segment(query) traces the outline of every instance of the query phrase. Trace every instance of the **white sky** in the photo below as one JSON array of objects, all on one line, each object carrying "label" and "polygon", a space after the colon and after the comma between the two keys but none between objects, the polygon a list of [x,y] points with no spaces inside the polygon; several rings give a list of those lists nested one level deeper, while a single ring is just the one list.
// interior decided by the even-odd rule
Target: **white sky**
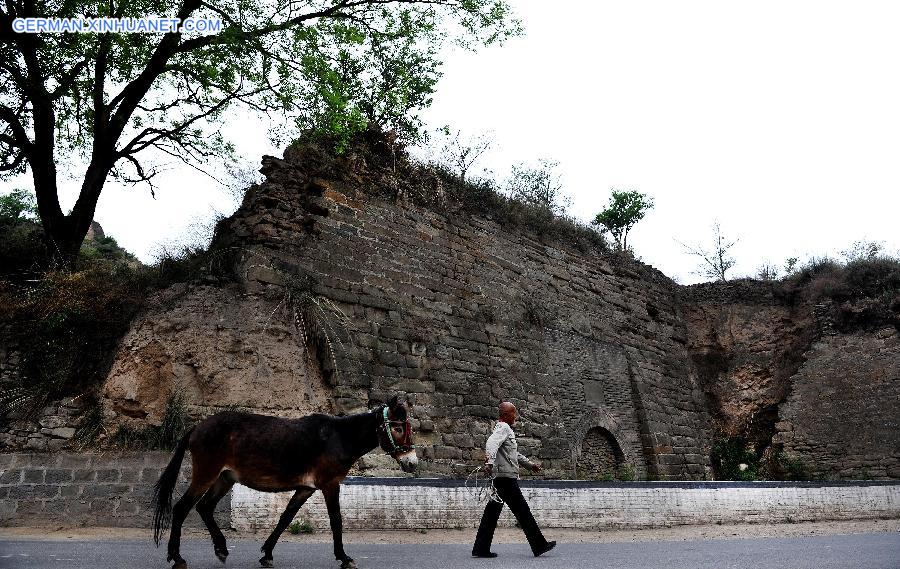
[{"label": "white sky", "polygon": [[[730,276],[751,275],[766,261],[782,266],[786,257],[837,254],[860,239],[885,242],[889,252],[896,253],[900,240],[897,219],[900,206],[900,2],[762,1],[659,1],[511,0],[526,27],[526,36],[475,54],[449,53],[433,107],[423,115],[432,127],[448,124],[467,133],[492,132],[496,143],[482,164],[503,177],[513,163],[546,158],[558,160],[574,215],[588,221],[607,203],[610,188],[638,190],[655,198],[656,206],[634,229],[630,240],[638,256],[682,283],[698,282],[697,261],[675,242],[708,243],[715,218],[728,236],[741,238],[732,251],[738,262]],[[143,188],[124,189],[108,184],[95,216],[108,233],[147,262],[156,244],[180,239],[189,225],[236,208],[231,196],[207,178],[179,168],[160,178],[156,201]],[[263,153],[278,154],[255,121],[236,121],[227,127],[242,154],[255,160]]]}]

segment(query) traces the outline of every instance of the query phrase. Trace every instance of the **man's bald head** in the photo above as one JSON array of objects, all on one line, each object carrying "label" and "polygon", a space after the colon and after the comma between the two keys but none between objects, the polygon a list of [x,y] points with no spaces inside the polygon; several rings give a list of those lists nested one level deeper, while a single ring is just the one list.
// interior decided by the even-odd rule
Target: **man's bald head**
[{"label": "man's bald head", "polygon": [[512,425],[515,421],[517,417],[517,409],[512,403],[504,401],[500,403],[499,408],[499,419],[507,424]]}]

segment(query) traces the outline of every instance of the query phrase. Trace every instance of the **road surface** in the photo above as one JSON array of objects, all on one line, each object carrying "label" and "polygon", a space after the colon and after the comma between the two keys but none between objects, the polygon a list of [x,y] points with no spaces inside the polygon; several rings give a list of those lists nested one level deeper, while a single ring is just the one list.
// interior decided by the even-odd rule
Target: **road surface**
[{"label": "road surface", "polygon": [[[900,532],[774,538],[598,543],[562,543],[544,557],[534,559],[524,544],[495,544],[494,549],[500,556],[493,560],[475,559],[470,556],[470,546],[461,544],[411,544],[401,545],[356,543],[347,545],[347,552],[356,559],[361,569],[437,569],[452,568],[475,569],[592,569],[599,568],[622,569],[654,568],[671,569],[900,569]],[[0,537],[0,569],[128,569],[167,568],[164,548],[156,549],[148,539],[82,540],[47,540]],[[330,544],[289,541],[277,545],[274,554],[277,569],[338,569],[339,565],[333,558]],[[260,540],[241,538],[229,541],[231,553],[225,569],[254,569],[258,567]],[[210,542],[197,538],[188,538],[183,541],[182,552],[191,569],[217,569],[224,567],[214,558]]]}]

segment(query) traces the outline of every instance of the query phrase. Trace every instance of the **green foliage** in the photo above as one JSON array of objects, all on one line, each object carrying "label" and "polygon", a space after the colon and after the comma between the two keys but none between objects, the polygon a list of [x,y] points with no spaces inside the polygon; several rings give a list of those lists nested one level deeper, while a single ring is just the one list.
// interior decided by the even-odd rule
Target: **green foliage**
[{"label": "green foliage", "polygon": [[32,221],[38,216],[34,194],[23,189],[16,189],[8,194],[0,196],[0,276],[17,276],[21,278],[27,278],[40,268],[47,254],[40,225]]},{"label": "green foliage", "polygon": [[295,520],[289,525],[288,530],[291,534],[296,535],[301,533],[306,534],[311,534],[315,532],[315,528],[309,520],[305,519],[301,520]]},{"label": "green foliage", "polygon": [[535,233],[543,238],[554,239],[570,244],[585,253],[592,252],[608,253],[609,247],[602,235],[591,227],[572,217],[554,214],[549,208],[525,202],[507,195],[494,180],[487,178],[468,178],[460,180],[459,175],[442,164],[428,164],[419,167],[417,172],[410,173],[409,179],[421,188],[433,184],[435,177],[442,188],[443,198],[436,201],[434,193],[420,194],[414,192],[420,188],[411,188],[413,198],[436,208],[445,208],[448,213],[465,213],[485,216],[510,229],[522,229]]},{"label": "green foliage", "polygon": [[874,298],[884,297],[888,298],[900,292],[900,260],[887,257],[877,257],[873,258],[856,259],[849,262],[844,268],[844,282],[850,295],[857,297],[862,296]]},{"label": "green foliage", "polygon": [[550,215],[562,215],[570,205],[570,200],[561,194],[562,185],[557,170],[559,163],[548,159],[540,159],[536,165],[532,166],[522,163],[513,166],[510,175],[505,184],[507,194],[511,199],[546,212]]},{"label": "green foliage", "polygon": [[80,258],[84,261],[94,261],[101,260],[116,263],[124,263],[131,262],[136,263],[136,257],[118,245],[117,241],[112,236],[104,236],[91,240],[87,240],[82,244],[80,252]]},{"label": "green foliage", "polygon": [[890,304],[894,296],[900,293],[900,260],[879,254],[875,256],[862,255],[846,257],[850,259],[845,265],[830,257],[813,257],[804,266],[797,270],[788,278],[787,282],[797,287],[805,287],[813,299],[828,298],[839,301],[867,298],[880,300]]},{"label": "green foliage", "polygon": [[33,193],[22,189],[15,189],[7,195],[0,196],[0,228],[4,225],[22,221],[26,219],[34,219],[37,215],[37,209],[36,200]]},{"label": "green foliage", "polygon": [[618,479],[622,481],[634,481],[636,478],[636,470],[632,464],[624,464],[619,470]]},{"label": "green foliage", "polygon": [[802,481],[811,480],[811,476],[808,468],[805,462],[799,458],[787,454],[782,450],[777,452],[775,459],[776,465],[779,472],[779,479],[791,481]]},{"label": "green foliage", "polygon": [[711,462],[719,480],[739,480],[748,481],[758,479],[759,465],[759,460],[755,452],[748,445],[746,441],[740,438],[731,438],[729,439],[719,439],[714,442],[711,454]]},{"label": "green foliage", "polygon": [[623,192],[612,190],[610,201],[605,209],[596,215],[592,223],[601,227],[612,234],[619,252],[628,251],[627,242],[627,235],[637,222],[641,220],[654,205],[653,199],[637,191],[627,191]]},{"label": "green foliage", "polygon": [[[127,150],[168,149],[171,155],[197,163],[234,150],[222,137],[219,126],[235,104],[247,103],[250,108],[266,113],[280,113],[296,120],[302,128],[314,127],[338,136],[341,141],[370,120],[414,138],[419,133],[418,111],[429,106],[439,77],[441,48],[454,43],[467,49],[494,44],[523,32],[505,0],[427,1],[397,1],[363,0],[359,2],[316,0],[275,11],[270,3],[256,0],[226,0],[196,5],[188,16],[223,19],[222,31],[213,34],[183,33],[170,47],[171,37],[158,34],[49,34],[42,36],[37,53],[51,86],[63,85],[54,106],[57,115],[56,154],[62,161],[72,154],[88,157],[96,134],[92,96],[96,87],[95,62],[104,59],[106,99],[126,121],[120,142],[137,141]],[[156,0],[116,4],[117,17],[144,17],[149,14],[171,17],[188,5],[172,0]],[[109,12],[108,6],[82,0],[58,4],[40,4],[34,17],[74,17]],[[124,87],[134,90],[151,57],[163,58],[164,71],[147,75],[153,80],[146,94],[132,110],[119,94]],[[13,46],[6,46],[1,55],[15,67],[24,68],[24,56]],[[0,102],[12,109],[20,108],[20,89],[8,89]],[[136,176],[127,172],[135,164],[123,159],[113,176],[125,180]],[[66,84],[63,76],[85,62],[89,63]],[[154,135],[167,134],[154,141],[144,129]],[[21,120],[30,125],[30,115],[23,114]]]}]

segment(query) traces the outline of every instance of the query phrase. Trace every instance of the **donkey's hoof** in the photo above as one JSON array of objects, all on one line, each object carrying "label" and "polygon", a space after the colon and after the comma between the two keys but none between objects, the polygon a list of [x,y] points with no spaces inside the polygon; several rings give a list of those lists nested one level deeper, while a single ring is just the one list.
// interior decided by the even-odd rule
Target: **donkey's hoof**
[{"label": "donkey's hoof", "polygon": [[355,560],[351,559],[347,559],[343,561],[341,565],[341,569],[358,569],[358,565],[356,564]]},{"label": "donkey's hoof", "polygon": [[273,558],[269,557],[262,557],[259,561],[262,567],[270,568],[274,567]]},{"label": "donkey's hoof", "polygon": [[186,561],[180,561],[175,563],[174,564],[172,568],[173,569],[187,569],[187,565]]},{"label": "donkey's hoof", "polygon": [[215,552],[216,557],[218,558],[220,562],[225,563],[228,555],[228,553],[227,549],[224,550],[216,549]]}]

